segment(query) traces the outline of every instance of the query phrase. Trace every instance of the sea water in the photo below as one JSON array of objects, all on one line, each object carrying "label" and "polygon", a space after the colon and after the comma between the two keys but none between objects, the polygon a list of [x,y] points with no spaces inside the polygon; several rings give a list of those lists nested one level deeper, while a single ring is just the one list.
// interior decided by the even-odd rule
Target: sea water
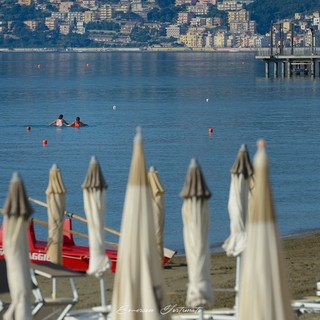
[{"label": "sea water", "polygon": [[[221,244],[229,235],[229,216],[227,207],[230,183],[230,169],[242,144],[247,144],[251,160],[256,152],[256,143],[259,138],[265,138],[270,164],[271,182],[281,236],[313,230],[320,228],[319,210],[320,206],[320,106],[319,77],[297,76],[290,78],[265,78],[263,62],[255,60],[254,53],[180,53],[109,52],[100,53],[0,53],[0,102],[1,110],[0,133],[0,207],[4,204],[11,176],[14,171],[20,172],[29,196],[45,202],[50,167],[55,163],[60,167],[67,190],[67,210],[85,218],[81,188],[92,154],[98,158],[104,175],[108,183],[106,225],[120,231],[124,198],[132,154],[133,140],[137,125],[142,127],[147,165],[157,169],[165,189],[165,246],[182,254],[184,249],[182,232],[183,228],[181,213],[182,200],[179,195],[185,180],[190,159],[197,158],[211,192],[209,241],[211,247],[219,248]],[[79,128],[66,127],[60,128],[47,126],[61,113],[69,123],[78,116],[90,126]],[[46,209],[34,204],[34,218],[47,221]],[[87,234],[86,225],[75,220],[74,229]],[[39,227],[38,238],[46,239],[48,231]],[[107,235],[108,241],[117,241],[114,236]],[[213,135],[208,134],[208,128],[213,128]],[[47,140],[48,144],[43,147],[42,140]],[[80,244],[86,240],[76,239]],[[31,125],[31,132],[25,129]]]}]

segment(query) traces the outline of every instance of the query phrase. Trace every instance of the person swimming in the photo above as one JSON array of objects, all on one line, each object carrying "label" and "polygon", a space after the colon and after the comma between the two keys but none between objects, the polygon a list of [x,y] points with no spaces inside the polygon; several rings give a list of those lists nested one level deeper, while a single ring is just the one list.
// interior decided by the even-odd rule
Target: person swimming
[{"label": "person swimming", "polygon": [[76,127],[87,126],[88,126],[87,124],[80,121],[80,117],[76,117],[75,121],[69,124],[68,126]]},{"label": "person swimming", "polygon": [[68,124],[64,119],[62,114],[61,114],[57,117],[59,118],[55,120],[50,123],[49,126],[51,126],[55,124],[56,126],[63,127],[61,126],[65,125],[67,126]]}]

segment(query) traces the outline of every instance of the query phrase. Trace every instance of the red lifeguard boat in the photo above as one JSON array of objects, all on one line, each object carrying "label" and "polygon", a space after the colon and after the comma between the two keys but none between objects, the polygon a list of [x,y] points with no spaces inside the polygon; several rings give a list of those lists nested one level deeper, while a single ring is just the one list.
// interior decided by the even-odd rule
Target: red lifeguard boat
[{"label": "red lifeguard boat", "polygon": [[[76,245],[72,233],[72,221],[69,217],[64,220],[63,231],[63,243],[62,250],[63,266],[76,271],[86,272],[89,266],[89,262],[90,256],[89,251],[89,247],[85,246]],[[37,239],[36,236],[33,219],[32,221],[31,219],[28,231],[30,255],[30,260],[35,263],[45,262],[50,261],[46,251],[47,241]],[[111,271],[115,273],[117,262],[117,250],[113,249],[106,249],[105,251],[111,262]],[[168,249],[164,249],[164,254],[163,265],[165,265],[177,252]],[[2,242],[3,227],[0,228],[0,259],[4,259],[3,240]]]}]

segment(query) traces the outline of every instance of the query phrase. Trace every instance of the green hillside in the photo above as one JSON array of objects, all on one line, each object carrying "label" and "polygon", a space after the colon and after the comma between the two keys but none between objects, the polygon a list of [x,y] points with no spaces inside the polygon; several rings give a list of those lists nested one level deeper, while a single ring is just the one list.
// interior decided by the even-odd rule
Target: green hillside
[{"label": "green hillside", "polygon": [[251,18],[257,22],[257,30],[259,34],[264,34],[270,30],[270,25],[272,21],[276,21],[280,19],[289,18],[293,18],[295,13],[311,13],[314,11],[320,11],[320,0],[257,0],[248,6],[248,10],[252,13]]}]

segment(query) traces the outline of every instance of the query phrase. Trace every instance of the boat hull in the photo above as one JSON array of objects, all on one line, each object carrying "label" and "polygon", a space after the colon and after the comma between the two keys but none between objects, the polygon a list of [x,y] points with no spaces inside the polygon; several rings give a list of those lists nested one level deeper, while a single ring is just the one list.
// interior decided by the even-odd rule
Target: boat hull
[{"label": "boat hull", "polygon": [[[89,267],[90,254],[88,246],[80,246],[75,244],[72,233],[67,231],[72,231],[72,220],[68,218],[64,220],[63,231],[64,229],[63,237],[62,256],[63,262],[63,266],[79,272],[86,272]],[[42,240],[37,240],[33,220],[31,220],[28,230],[29,245],[30,253],[29,251],[30,259],[33,263],[49,262],[50,260],[46,252],[47,242]],[[111,271],[115,273],[117,262],[117,250],[111,249],[106,249],[105,252],[111,262]],[[163,265],[169,262],[176,252],[165,248],[163,263]],[[3,231],[1,226],[0,235],[0,259],[5,259],[2,237]]]}]

